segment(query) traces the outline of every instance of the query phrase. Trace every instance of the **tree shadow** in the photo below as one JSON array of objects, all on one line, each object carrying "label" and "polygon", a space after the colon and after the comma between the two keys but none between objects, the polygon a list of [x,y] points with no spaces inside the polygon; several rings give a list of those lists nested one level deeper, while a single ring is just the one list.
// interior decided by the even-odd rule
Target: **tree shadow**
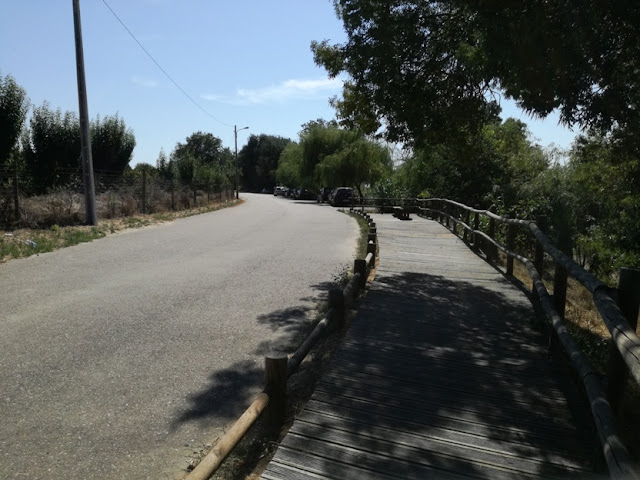
[{"label": "tree shadow", "polygon": [[[185,422],[197,421],[204,427],[221,426],[238,418],[253,400],[256,393],[262,385],[264,372],[262,363],[254,360],[243,360],[221,369],[217,369],[210,374],[206,387],[199,391],[188,396],[189,408],[179,413],[171,428],[175,429]],[[311,286],[315,295],[301,298],[299,305],[256,316],[255,322],[259,325],[267,325],[276,335],[257,343],[249,354],[253,356],[263,357],[274,353],[287,355],[294,352],[313,327],[319,310],[325,301],[329,290],[336,287],[336,282],[322,282]]]},{"label": "tree shadow", "polygon": [[530,326],[536,322],[535,313],[526,297],[506,281],[479,286],[468,282],[420,273],[381,274],[369,292],[366,302],[358,312],[344,342],[311,399],[282,444],[268,470],[277,478],[278,469],[292,463],[313,474],[348,478],[358,472],[361,477],[440,478],[450,475],[468,475],[476,478],[569,477],[585,478],[592,474],[599,447],[592,420],[562,358],[547,351],[545,336]]}]

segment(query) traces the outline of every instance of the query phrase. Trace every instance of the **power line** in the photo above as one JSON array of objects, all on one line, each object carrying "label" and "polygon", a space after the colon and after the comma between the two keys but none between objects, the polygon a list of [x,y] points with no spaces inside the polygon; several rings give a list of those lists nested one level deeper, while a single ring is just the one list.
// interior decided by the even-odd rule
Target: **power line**
[{"label": "power line", "polygon": [[155,59],[136,37],[110,6],[106,0],[102,0],[105,5],[111,12],[118,21],[145,53],[172,83],[201,111],[214,120],[230,128],[232,127],[232,125],[225,123],[211,114],[199,104],[175,81]]}]

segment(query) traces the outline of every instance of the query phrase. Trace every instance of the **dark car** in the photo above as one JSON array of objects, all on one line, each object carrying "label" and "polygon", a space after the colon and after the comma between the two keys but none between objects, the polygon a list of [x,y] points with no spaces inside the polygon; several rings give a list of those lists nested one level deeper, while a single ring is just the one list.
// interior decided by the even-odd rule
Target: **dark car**
[{"label": "dark car", "polygon": [[339,187],[334,190],[331,195],[330,202],[332,206],[350,206],[355,195],[353,189],[348,187]]},{"label": "dark car", "polygon": [[331,188],[325,187],[319,191],[319,192],[317,196],[317,202],[319,203],[323,203],[327,201],[329,201],[329,197],[332,190]]},{"label": "dark car", "polygon": [[297,189],[295,192],[294,198],[297,200],[313,200],[315,197],[314,193],[308,190],[304,189],[300,188],[302,189]]}]

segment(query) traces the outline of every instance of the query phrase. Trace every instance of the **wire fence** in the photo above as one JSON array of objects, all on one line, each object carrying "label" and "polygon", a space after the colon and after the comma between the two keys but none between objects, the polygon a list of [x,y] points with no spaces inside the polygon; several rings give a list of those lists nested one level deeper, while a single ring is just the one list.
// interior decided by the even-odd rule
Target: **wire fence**
[{"label": "wire fence", "polygon": [[[179,182],[162,178],[147,172],[132,174],[97,171],[94,175],[97,214],[99,219],[112,219],[132,216],[139,214],[154,214],[202,207],[214,203],[221,203],[232,199],[234,195],[233,186],[220,184],[210,181]],[[75,172],[67,176],[63,185],[49,189],[46,194],[36,194],[29,178],[8,170],[0,170],[0,228],[41,228],[56,225],[71,225],[85,223],[85,196],[82,176]]]}]

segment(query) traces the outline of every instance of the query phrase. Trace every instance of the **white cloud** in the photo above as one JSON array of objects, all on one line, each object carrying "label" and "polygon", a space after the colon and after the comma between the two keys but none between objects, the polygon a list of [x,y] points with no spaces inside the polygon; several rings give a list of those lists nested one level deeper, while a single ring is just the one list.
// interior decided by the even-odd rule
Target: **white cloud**
[{"label": "white cloud", "polygon": [[276,85],[255,89],[237,89],[235,96],[228,96],[213,94],[204,94],[200,97],[207,100],[236,105],[249,105],[282,102],[292,99],[313,98],[331,91],[337,92],[342,86],[343,80],[336,78],[332,79],[324,78],[323,79],[305,80],[290,79]]},{"label": "white cloud", "polygon": [[132,82],[137,85],[148,88],[152,88],[158,86],[158,82],[154,80],[147,79],[137,76],[133,76],[131,79]]}]

